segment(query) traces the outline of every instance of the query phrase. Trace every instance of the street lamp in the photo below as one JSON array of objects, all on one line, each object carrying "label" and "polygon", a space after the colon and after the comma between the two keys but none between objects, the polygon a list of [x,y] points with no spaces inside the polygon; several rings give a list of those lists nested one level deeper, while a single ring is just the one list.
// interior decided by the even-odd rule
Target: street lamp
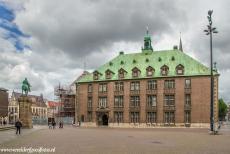
[{"label": "street lamp", "polygon": [[214,83],[213,76],[213,60],[212,45],[212,33],[219,33],[217,32],[215,27],[212,27],[212,16],[213,10],[209,10],[208,12],[208,16],[207,16],[209,23],[207,26],[208,28],[205,30],[203,31],[207,34],[205,35],[210,35],[210,59],[211,75],[211,87],[210,92],[211,90],[211,96],[210,111],[210,129],[213,133],[214,129],[214,102],[213,102],[214,100],[213,95],[214,97],[213,90]]}]

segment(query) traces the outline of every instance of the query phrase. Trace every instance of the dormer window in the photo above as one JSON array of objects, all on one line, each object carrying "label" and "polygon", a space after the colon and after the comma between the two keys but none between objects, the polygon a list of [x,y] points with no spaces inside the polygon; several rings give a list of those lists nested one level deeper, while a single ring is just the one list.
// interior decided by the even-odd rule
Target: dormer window
[{"label": "dormer window", "polygon": [[125,76],[126,71],[125,70],[121,68],[118,72],[118,77],[122,79],[122,78],[126,77]]},{"label": "dormer window", "polygon": [[107,71],[106,74],[106,79],[110,79],[111,77],[111,72]]},{"label": "dormer window", "polygon": [[180,64],[178,66],[177,64],[176,71],[177,75],[183,75],[184,73],[184,66]]},{"label": "dormer window", "polygon": [[163,65],[161,68],[161,75],[163,76],[167,76],[168,75],[169,67],[167,65]]},{"label": "dormer window", "polygon": [[98,71],[94,71],[93,74],[93,78],[94,80],[98,80],[99,78],[100,73]]},{"label": "dormer window", "polygon": [[108,71],[107,69],[105,73],[106,79],[111,79],[112,75],[113,74],[115,74],[113,72],[108,69]]},{"label": "dormer window", "polygon": [[154,70],[151,66],[150,66],[146,68],[146,75],[149,77],[153,76]]},{"label": "dormer window", "polygon": [[135,67],[135,68],[132,69],[132,76],[135,77],[139,77],[140,73],[140,70],[139,69]]}]

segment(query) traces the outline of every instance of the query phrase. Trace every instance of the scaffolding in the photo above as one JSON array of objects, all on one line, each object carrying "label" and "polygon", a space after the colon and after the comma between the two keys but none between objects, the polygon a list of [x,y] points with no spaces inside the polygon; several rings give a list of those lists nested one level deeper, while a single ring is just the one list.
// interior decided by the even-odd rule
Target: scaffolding
[{"label": "scaffolding", "polygon": [[54,88],[55,101],[59,102],[58,109],[58,114],[56,116],[57,122],[59,122],[61,121],[66,124],[72,124],[74,122],[75,112],[75,93],[74,89],[75,89],[72,85],[68,86],[64,85],[62,87],[60,83],[59,85]]}]

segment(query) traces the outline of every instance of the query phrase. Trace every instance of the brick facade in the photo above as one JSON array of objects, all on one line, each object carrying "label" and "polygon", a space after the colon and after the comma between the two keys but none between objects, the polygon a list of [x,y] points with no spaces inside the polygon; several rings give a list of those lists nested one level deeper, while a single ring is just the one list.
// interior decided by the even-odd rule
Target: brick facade
[{"label": "brick facade", "polygon": [[[76,119],[80,120],[82,125],[89,126],[96,126],[103,125],[103,122],[108,119],[108,125],[112,127],[140,127],[163,126],[174,126],[209,127],[210,117],[210,76],[201,76],[185,77],[179,76],[177,77],[154,78],[142,79],[125,80],[81,83],[77,84],[77,95],[76,102],[77,108]],[[117,96],[123,96],[123,107],[118,107],[114,106],[115,98]],[[156,99],[156,105],[149,107],[147,104],[148,95],[153,95]],[[157,80],[157,88],[153,90],[148,90],[148,80]],[[123,82],[124,91],[115,91],[115,82]],[[131,107],[131,96],[137,96],[139,105],[135,107]],[[140,85],[137,91],[131,91],[131,82],[133,82],[138,81]],[[99,99],[106,97],[106,108],[99,108]],[[170,89],[165,88],[165,84],[166,80],[174,81],[174,87]],[[107,86],[106,92],[99,92],[99,85],[104,82]],[[119,123],[114,115],[115,112],[119,112],[124,113]],[[165,105],[166,96],[173,100],[172,103],[175,105]],[[191,84],[191,88],[185,88],[185,80],[190,79]],[[92,106],[88,107],[88,99],[92,98]],[[92,92],[88,92],[88,86],[92,84]],[[217,96],[219,90],[215,90],[215,95]],[[191,102],[189,106],[185,103],[187,98],[187,102]],[[215,84],[217,84],[218,75],[217,75]],[[148,118],[153,119],[153,121],[149,122]],[[186,115],[188,120],[186,122]],[[149,116],[147,119],[147,113]],[[154,119],[156,115],[156,121]]]}]

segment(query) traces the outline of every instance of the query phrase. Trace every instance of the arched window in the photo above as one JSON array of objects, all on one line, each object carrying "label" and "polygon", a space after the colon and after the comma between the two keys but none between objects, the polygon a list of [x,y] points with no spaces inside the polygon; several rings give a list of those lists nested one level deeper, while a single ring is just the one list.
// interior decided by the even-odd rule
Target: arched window
[{"label": "arched window", "polygon": [[135,66],[132,70],[132,76],[135,77],[139,77],[140,73],[141,73],[139,69],[136,67]]},{"label": "arched window", "polygon": [[112,75],[114,74],[111,70],[107,69],[105,73],[106,79],[111,79]]},{"label": "arched window", "polygon": [[146,76],[150,77],[153,76],[154,72],[155,72],[154,68],[153,68],[150,66],[149,65],[146,69]]},{"label": "arched window", "polygon": [[167,65],[163,65],[161,68],[161,75],[163,76],[167,76],[168,75],[169,67]]},{"label": "arched window", "polygon": [[123,78],[124,78],[126,73],[128,73],[122,68],[120,69],[119,69],[118,73],[118,77],[122,79]]},{"label": "arched window", "polygon": [[177,75],[184,75],[184,66],[180,64],[176,66],[176,71]]}]

